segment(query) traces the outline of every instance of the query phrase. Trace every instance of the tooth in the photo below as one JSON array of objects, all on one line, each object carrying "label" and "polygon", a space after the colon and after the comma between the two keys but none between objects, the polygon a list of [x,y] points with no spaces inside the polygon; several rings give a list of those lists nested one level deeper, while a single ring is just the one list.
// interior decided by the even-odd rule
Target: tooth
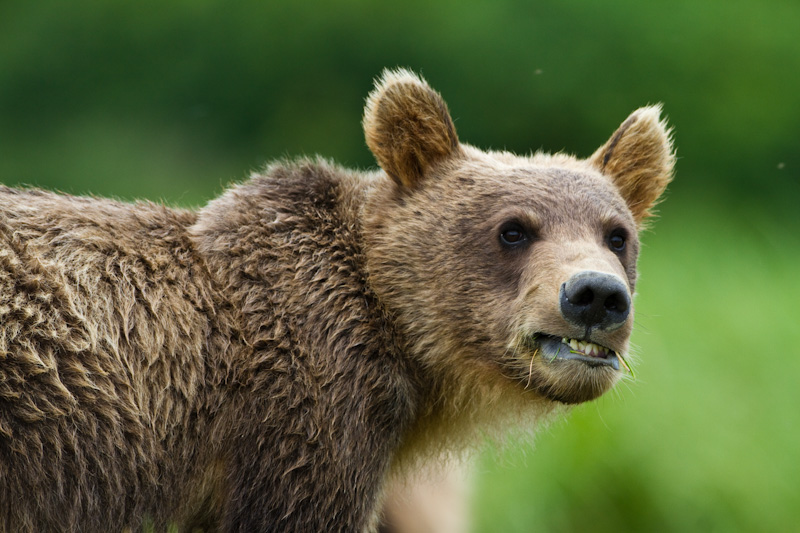
[{"label": "tooth", "polygon": [[596,345],[592,343],[587,343],[587,355],[593,356],[597,356],[596,349]]},{"label": "tooth", "polygon": [[569,344],[570,348],[577,351],[579,349],[578,344],[578,342],[574,339],[570,339]]}]

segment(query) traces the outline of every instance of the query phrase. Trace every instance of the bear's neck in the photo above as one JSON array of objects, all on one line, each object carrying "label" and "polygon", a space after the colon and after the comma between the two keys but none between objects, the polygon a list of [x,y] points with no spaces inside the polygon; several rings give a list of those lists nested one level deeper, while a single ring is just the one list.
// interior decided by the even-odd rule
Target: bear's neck
[{"label": "bear's neck", "polygon": [[348,395],[368,394],[370,386],[394,403],[390,417],[398,432],[395,447],[419,407],[419,373],[412,361],[404,356],[403,346],[390,317],[370,287],[363,250],[361,212],[375,175],[348,171],[321,161],[303,161],[276,165],[225,192],[198,213],[198,221],[190,230],[193,240],[222,293],[240,313],[245,343],[253,348],[252,353],[231,364],[236,382],[246,384],[271,379],[265,369],[289,369],[308,388],[303,395],[325,394],[326,379],[352,380]]},{"label": "bear's neck", "polygon": [[[362,174],[347,171],[322,161],[301,160],[296,162],[278,164],[230,189],[199,212],[197,222],[189,231],[211,274],[224,294],[241,313],[242,327],[247,343],[257,348],[266,341],[290,342],[303,351],[315,349],[323,356],[334,348],[333,344],[363,343],[391,354],[401,351],[389,320],[368,284],[360,229],[360,209],[369,185]],[[355,337],[363,329],[363,338]]]}]

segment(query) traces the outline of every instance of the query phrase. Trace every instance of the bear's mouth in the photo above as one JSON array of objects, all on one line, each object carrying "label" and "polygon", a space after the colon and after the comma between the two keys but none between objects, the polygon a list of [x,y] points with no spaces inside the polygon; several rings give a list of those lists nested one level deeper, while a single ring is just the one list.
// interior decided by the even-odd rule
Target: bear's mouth
[{"label": "bear's mouth", "polygon": [[578,360],[590,366],[609,366],[618,371],[620,367],[620,358],[614,350],[590,341],[561,337],[540,333],[532,337],[530,342],[544,359],[551,362],[557,360]]}]

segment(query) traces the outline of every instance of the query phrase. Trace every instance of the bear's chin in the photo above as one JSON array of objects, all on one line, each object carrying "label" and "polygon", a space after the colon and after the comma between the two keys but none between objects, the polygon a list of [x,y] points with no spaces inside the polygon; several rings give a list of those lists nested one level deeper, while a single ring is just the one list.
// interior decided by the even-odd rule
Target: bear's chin
[{"label": "bear's chin", "polygon": [[539,395],[550,400],[566,404],[578,404],[596,399],[612,388],[620,378],[621,373],[610,365],[599,365],[579,359],[556,358],[551,360],[535,357],[518,381],[525,390],[533,390]]},{"label": "bear's chin", "polygon": [[619,378],[619,372],[610,367],[602,367],[592,366],[584,362],[575,360],[558,360],[550,364],[566,367],[556,372],[557,377],[552,376],[553,372],[547,372],[548,376],[544,379],[540,378],[536,380],[536,389],[539,394],[548,399],[565,404],[578,404],[596,399],[612,388]]}]

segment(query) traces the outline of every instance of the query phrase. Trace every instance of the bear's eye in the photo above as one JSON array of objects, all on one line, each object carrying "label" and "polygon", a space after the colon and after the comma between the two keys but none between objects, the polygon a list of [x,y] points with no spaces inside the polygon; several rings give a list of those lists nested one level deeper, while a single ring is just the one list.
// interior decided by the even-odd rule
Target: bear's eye
[{"label": "bear's eye", "polygon": [[529,239],[527,234],[520,224],[513,222],[502,225],[499,236],[500,242],[507,247],[512,247],[517,246]]},{"label": "bear's eye", "polygon": [[626,235],[624,230],[616,230],[610,234],[608,238],[608,245],[611,250],[617,253],[619,253],[625,250],[626,242]]}]

